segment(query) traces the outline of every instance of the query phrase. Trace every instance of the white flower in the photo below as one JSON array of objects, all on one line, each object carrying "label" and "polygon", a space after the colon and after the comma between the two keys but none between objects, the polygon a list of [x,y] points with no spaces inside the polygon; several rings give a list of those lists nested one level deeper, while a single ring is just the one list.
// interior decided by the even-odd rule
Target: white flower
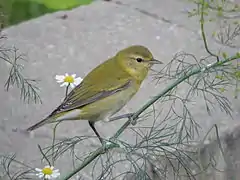
[{"label": "white flower", "polygon": [[60,173],[58,169],[54,169],[54,167],[52,166],[45,166],[43,169],[35,168],[35,171],[39,172],[35,175],[37,176],[41,179],[43,178],[48,180],[57,178],[59,175],[60,177]]},{"label": "white flower", "polygon": [[81,77],[77,77],[76,79],[76,74],[68,75],[68,73],[64,74],[66,75],[56,75],[55,78],[57,81],[57,83],[63,83],[59,86],[61,87],[70,85],[71,88],[73,88],[78,85],[80,84],[83,79]]}]

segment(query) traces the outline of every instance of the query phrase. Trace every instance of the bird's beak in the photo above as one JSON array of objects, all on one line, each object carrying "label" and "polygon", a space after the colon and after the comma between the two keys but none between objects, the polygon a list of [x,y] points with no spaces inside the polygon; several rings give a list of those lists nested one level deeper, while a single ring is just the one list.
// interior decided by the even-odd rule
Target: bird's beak
[{"label": "bird's beak", "polygon": [[151,65],[152,64],[162,64],[164,63],[160,61],[155,59],[153,59],[149,61]]}]

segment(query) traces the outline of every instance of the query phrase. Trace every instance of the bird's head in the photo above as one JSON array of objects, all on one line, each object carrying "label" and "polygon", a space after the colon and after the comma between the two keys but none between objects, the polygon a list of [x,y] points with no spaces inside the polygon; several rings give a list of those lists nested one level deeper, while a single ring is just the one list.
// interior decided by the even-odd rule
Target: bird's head
[{"label": "bird's head", "polygon": [[152,54],[149,50],[149,49],[143,46],[137,45],[133,45],[135,46],[131,46],[120,51],[116,54],[116,57],[118,62],[122,67],[123,69],[127,71],[130,75],[139,80],[144,80],[147,75],[148,72],[152,65],[157,64],[162,64],[162,62],[158,60],[154,59]]}]

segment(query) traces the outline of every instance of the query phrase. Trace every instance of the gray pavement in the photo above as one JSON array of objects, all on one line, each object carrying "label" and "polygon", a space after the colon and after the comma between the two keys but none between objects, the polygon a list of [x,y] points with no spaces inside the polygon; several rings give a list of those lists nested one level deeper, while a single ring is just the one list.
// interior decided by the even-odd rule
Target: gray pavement
[{"label": "gray pavement", "polygon": [[[156,58],[166,63],[170,61],[175,53],[181,51],[192,53],[199,57],[206,55],[199,32],[199,25],[196,18],[189,19],[183,11],[194,6],[183,1],[175,0],[166,1],[152,0],[147,1],[137,0],[108,1],[97,1],[88,6],[84,6],[68,11],[64,11],[46,15],[6,29],[2,32],[8,36],[5,46],[15,45],[21,52],[25,53],[28,61],[25,65],[24,72],[26,76],[39,80],[40,94],[43,104],[27,104],[19,100],[19,89],[11,88],[9,92],[0,89],[1,114],[0,123],[0,153],[15,152],[18,159],[35,167],[42,167],[39,150],[37,148],[37,143],[43,146],[51,144],[52,132],[52,125],[47,125],[35,131],[34,138],[13,130],[17,129],[24,129],[40,120],[50,113],[62,100],[64,93],[64,89],[59,87],[54,78],[56,74],[75,73],[83,78],[89,71],[109,57],[113,56],[117,51],[130,45],[139,44],[147,46],[153,53]],[[196,97],[196,104],[191,109],[196,120],[202,128],[200,132],[200,139],[214,123],[219,125],[222,141],[225,142],[226,137],[230,137],[231,145],[225,143],[224,147],[230,158],[226,165],[221,158],[219,159],[221,170],[227,170],[222,173],[215,171],[208,174],[207,179],[229,179],[229,172],[235,180],[240,178],[238,162],[240,158],[237,152],[239,148],[238,138],[240,105],[239,100],[233,98],[232,92],[225,92],[232,102],[233,114],[233,119],[217,109],[209,116],[206,111],[204,102],[200,97]],[[140,107],[144,102],[168,85],[162,84],[156,86],[150,76],[143,84],[140,91],[127,105],[120,113],[132,112]],[[57,133],[57,140],[78,135],[94,135],[85,120],[76,122],[66,122],[59,126]],[[109,123],[101,122],[95,124],[103,137],[110,137],[120,127],[123,121]],[[97,139],[91,139],[80,146],[79,153],[85,153],[99,146]],[[72,167],[68,157],[62,157],[55,166],[64,174]],[[8,74],[7,65],[0,61],[0,84],[3,88]],[[220,46],[210,38],[210,45],[212,49],[225,48],[229,54],[238,50]],[[120,137],[134,143],[135,138],[129,130]],[[91,165],[81,173],[84,179],[91,179]],[[182,86],[179,95],[185,92],[186,88]],[[64,20],[59,17],[65,14],[69,17]],[[215,28],[214,24],[206,28],[210,30]],[[157,104],[156,108],[162,109],[161,104]],[[162,67],[154,67],[159,70]]]}]

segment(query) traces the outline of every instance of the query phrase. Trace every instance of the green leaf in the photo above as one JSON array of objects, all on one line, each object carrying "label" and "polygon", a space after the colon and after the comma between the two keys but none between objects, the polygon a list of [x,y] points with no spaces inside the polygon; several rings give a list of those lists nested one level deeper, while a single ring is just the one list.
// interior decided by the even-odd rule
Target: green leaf
[{"label": "green leaf", "polygon": [[237,52],[236,54],[237,58],[240,58],[240,52]]},{"label": "green leaf", "polygon": [[223,52],[222,55],[225,60],[227,57],[227,53],[225,52]]},{"label": "green leaf", "polygon": [[234,74],[234,76],[238,79],[240,79],[240,71],[235,71]]},{"label": "green leaf", "polygon": [[57,10],[64,9],[68,9],[76,7],[81,5],[85,5],[89,4],[94,0],[30,0],[32,1],[36,1],[43,4],[47,7],[51,9],[55,9]]},{"label": "green leaf", "polygon": [[215,78],[217,79],[224,80],[224,76],[220,75],[216,75]]},{"label": "green leaf", "polygon": [[236,3],[234,7],[237,11],[238,10],[240,6],[237,4]]},{"label": "green leaf", "polygon": [[53,12],[53,10],[47,8],[42,4],[37,3],[36,1],[20,0],[14,0],[16,1],[12,1],[11,7],[11,11],[7,12],[9,13],[8,18],[9,16],[8,22],[9,20],[8,24],[11,25],[19,23],[23,21],[38,17],[42,15],[43,14]]},{"label": "green leaf", "polygon": [[209,22],[212,22],[216,20],[215,18],[211,18],[210,17]]},{"label": "green leaf", "polygon": [[44,0],[28,0],[31,1],[36,2],[42,4],[42,1]]},{"label": "green leaf", "polygon": [[204,5],[205,8],[208,8],[209,7],[209,3],[207,2],[205,2]]},{"label": "green leaf", "polygon": [[236,25],[240,24],[239,21],[237,21],[237,20],[232,23]]},{"label": "green leaf", "polygon": [[223,9],[220,5],[217,9],[217,15],[219,16],[223,16]]},{"label": "green leaf", "polygon": [[220,93],[221,92],[225,92],[226,89],[224,88],[219,88]]},{"label": "green leaf", "polygon": [[216,31],[213,31],[212,34],[213,37],[215,37],[217,33]]}]

